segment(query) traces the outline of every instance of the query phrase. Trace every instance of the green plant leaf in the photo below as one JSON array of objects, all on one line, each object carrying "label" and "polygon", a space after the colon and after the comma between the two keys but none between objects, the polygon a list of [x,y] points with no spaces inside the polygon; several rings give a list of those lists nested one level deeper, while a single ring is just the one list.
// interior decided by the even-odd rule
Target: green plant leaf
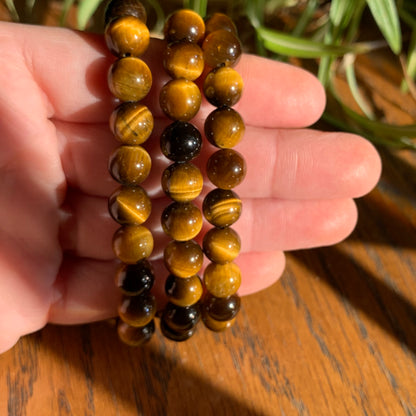
[{"label": "green plant leaf", "polygon": [[198,13],[201,17],[205,17],[207,10],[207,0],[188,0],[184,1],[184,8],[188,8],[193,10]]},{"label": "green plant leaf", "polygon": [[356,9],[357,5],[357,0],[332,0],[330,8],[329,16],[331,21],[335,27],[338,27],[342,29],[346,27],[350,21]]},{"label": "green plant leaf", "polygon": [[75,0],[64,0],[62,10],[60,17],[60,26],[64,26],[65,25],[68,13]]},{"label": "green plant leaf", "polygon": [[78,27],[81,31],[85,29],[88,22],[98,7],[102,0],[80,0],[79,3],[77,17],[77,23]]},{"label": "green plant leaf", "polygon": [[395,54],[399,54],[402,47],[402,42],[400,25],[397,7],[394,0],[366,0],[373,16],[380,30],[383,34],[390,47]]}]

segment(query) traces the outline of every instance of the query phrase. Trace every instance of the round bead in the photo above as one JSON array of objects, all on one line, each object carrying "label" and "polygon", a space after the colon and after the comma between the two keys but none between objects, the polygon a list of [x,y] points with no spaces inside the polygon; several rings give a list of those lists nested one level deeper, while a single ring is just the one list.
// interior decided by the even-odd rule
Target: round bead
[{"label": "round bead", "polygon": [[202,215],[199,209],[191,203],[180,203],[174,202],[165,208],[162,214],[161,222],[164,232],[173,239],[179,241],[185,241],[190,240],[197,236],[202,227]]},{"label": "round bead", "polygon": [[180,41],[184,40],[193,43],[197,43],[201,41],[205,34],[205,24],[202,18],[195,12],[191,10],[183,9],[171,14],[166,21],[164,28],[164,35],[168,43],[176,41]]},{"label": "round bead", "polygon": [[241,301],[239,296],[235,294],[225,298],[218,298],[208,293],[204,299],[203,306],[204,312],[214,319],[218,321],[229,321],[234,318],[235,318],[240,308]]},{"label": "round bead", "polygon": [[190,163],[174,163],[163,171],[161,183],[162,183],[162,188],[169,197],[175,201],[180,202],[189,202],[198,197],[202,190],[203,186],[203,177],[199,169],[194,165]]},{"label": "round bead", "polygon": [[118,106],[113,112],[110,117],[110,128],[117,140],[124,144],[131,145],[139,145],[145,142],[149,137],[152,132],[154,125],[154,120],[151,112],[147,107],[137,102],[125,102]]},{"label": "round bead", "polygon": [[219,332],[229,328],[235,323],[235,318],[234,318],[229,321],[218,321],[211,317],[204,311],[202,313],[202,319],[206,327],[211,330],[217,332]]},{"label": "round bead", "polygon": [[113,239],[113,249],[116,256],[123,262],[127,264],[134,264],[145,258],[149,257],[152,252],[154,243],[151,232],[145,227],[140,225],[124,225],[115,232]]},{"label": "round bead", "polygon": [[212,154],[207,163],[207,176],[214,185],[222,189],[232,189],[242,182],[246,174],[246,164],[244,159],[241,154],[231,149],[222,149]]},{"label": "round bead", "polygon": [[127,295],[138,295],[150,290],[152,288],[154,281],[154,273],[153,268],[149,262],[145,259],[136,264],[122,264],[117,273],[115,281],[117,286],[121,292]]},{"label": "round bead", "polygon": [[203,53],[200,47],[196,44],[182,41],[183,42],[175,42],[167,46],[164,57],[163,65],[168,74],[173,78],[184,78],[188,80],[193,81],[199,77],[202,74],[204,67]]},{"label": "round bead", "polygon": [[130,346],[137,347],[142,345],[148,342],[151,338],[155,331],[155,324],[153,319],[146,325],[142,327],[134,327],[126,323],[121,320],[120,319],[117,326],[117,330],[120,340],[124,343]]},{"label": "round bead", "polygon": [[194,240],[190,240],[186,241],[172,241],[165,247],[164,254],[164,263],[169,272],[181,278],[186,278],[198,273],[202,266],[203,262],[203,253],[201,247]]},{"label": "round bead", "polygon": [[165,115],[173,120],[188,121],[192,119],[197,113],[201,104],[201,93],[197,85],[193,82],[186,79],[173,79],[164,85],[161,90],[159,99],[161,108]]},{"label": "round bead", "polygon": [[204,54],[204,61],[207,66],[214,68],[220,66],[228,66],[232,67],[237,63],[241,56],[242,51],[240,42],[237,36],[227,30],[222,29],[210,33],[204,40],[202,47]]},{"label": "round bead", "polygon": [[112,20],[119,17],[124,16],[133,16],[138,18],[146,24],[147,16],[146,11],[144,7],[140,1],[136,0],[113,0],[108,3],[105,12],[105,26]]},{"label": "round bead", "polygon": [[190,123],[182,122],[177,121],[167,126],[161,135],[160,144],[161,149],[164,155],[169,159],[176,162],[182,162],[189,161],[198,156],[201,150],[202,144],[202,138],[198,129]]},{"label": "round bead", "polygon": [[198,302],[201,297],[203,292],[203,288],[202,283],[199,276],[195,275],[187,278],[183,278],[175,276],[171,274],[167,279],[165,285],[165,291],[168,297],[169,302],[179,306],[184,307],[192,305]]},{"label": "round bead", "polygon": [[178,306],[172,303],[168,303],[164,311],[163,310],[162,320],[167,326],[174,331],[180,332],[189,330],[196,326],[200,318],[200,309],[198,304],[193,305],[185,307]]},{"label": "round bead", "polygon": [[126,57],[116,60],[111,66],[108,73],[108,85],[110,90],[113,95],[122,101],[141,101],[149,92],[152,85],[152,75],[150,70],[146,63],[140,59],[135,57]]},{"label": "round bead", "polygon": [[213,225],[217,227],[226,227],[231,225],[237,221],[241,215],[242,209],[242,204],[241,200],[237,194],[230,190],[215,189],[208,193],[205,198],[203,204],[203,212],[206,219]]},{"label": "round bead", "polygon": [[123,296],[119,305],[118,310],[119,315],[122,321],[132,326],[137,327],[141,327],[146,325],[151,322],[154,317],[156,313],[156,303],[155,298],[152,294],[148,293],[136,296]]},{"label": "round bead", "polygon": [[133,16],[123,16],[113,20],[105,27],[105,40],[108,48],[112,54],[118,57],[129,56],[139,56],[143,54],[148,47],[150,39],[149,31],[145,23]]},{"label": "round bead", "polygon": [[203,241],[203,249],[206,256],[213,262],[223,264],[233,261],[239,254],[241,247],[241,241],[239,235],[233,229],[228,227],[224,228],[220,228],[214,227],[205,234]]},{"label": "round bead", "polygon": [[217,30],[222,30],[220,29],[226,30],[232,33],[237,37],[237,29],[233,21],[225,14],[217,12],[207,18],[205,22],[205,36],[206,36],[213,32]]},{"label": "round bead", "polygon": [[241,97],[243,89],[243,81],[241,76],[235,69],[228,67],[219,67],[221,68],[216,68],[209,72],[204,81],[203,88],[205,96],[210,103],[216,107],[227,106],[231,107],[237,103]]},{"label": "round bead", "polygon": [[150,156],[146,150],[140,146],[119,146],[109,158],[109,172],[115,180],[124,185],[137,185],[143,182],[149,175],[151,168],[151,160]]},{"label": "round bead", "polygon": [[121,224],[135,224],[139,225],[145,222],[150,215],[152,206],[150,199],[144,189],[140,187],[121,187],[111,195],[109,199],[109,210],[110,214],[114,220]]},{"label": "round bead", "polygon": [[229,107],[223,107],[215,110],[209,114],[205,122],[204,127],[205,134],[210,143],[219,148],[232,148],[240,142],[245,132],[245,125],[243,120],[239,113]]},{"label": "round bead", "polygon": [[220,298],[226,298],[236,293],[240,286],[241,282],[241,273],[239,267],[235,263],[232,262],[225,264],[210,263],[205,270],[204,275],[204,282],[207,290],[214,296]]},{"label": "round bead", "polygon": [[165,337],[173,341],[177,342],[181,342],[185,341],[191,337],[195,332],[196,330],[196,326],[195,326],[188,330],[180,331],[175,331],[168,327],[163,320],[161,320],[160,327],[162,332]]}]

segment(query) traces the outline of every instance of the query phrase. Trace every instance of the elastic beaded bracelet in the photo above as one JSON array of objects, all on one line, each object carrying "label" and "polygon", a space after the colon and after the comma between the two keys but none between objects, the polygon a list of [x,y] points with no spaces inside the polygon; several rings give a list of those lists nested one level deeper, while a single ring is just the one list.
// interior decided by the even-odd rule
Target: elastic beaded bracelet
[{"label": "elastic beaded bracelet", "polygon": [[146,26],[146,11],[139,1],[112,0],[108,5],[105,14],[105,40],[110,52],[118,58],[111,66],[108,75],[108,86],[113,95],[122,102],[113,112],[110,118],[110,127],[115,137],[121,144],[109,158],[109,170],[112,176],[122,186],[109,197],[109,215],[122,226],[115,233],[113,239],[113,250],[122,263],[116,275],[115,282],[122,294],[118,310],[119,320],[117,328],[120,339],[127,344],[137,346],[147,342],[153,334],[155,329],[154,317],[156,313],[155,297],[150,292],[154,282],[154,274],[152,266],[148,260],[153,250],[153,235],[143,224],[149,218],[151,211],[151,202],[146,192],[140,185],[149,175],[151,167],[151,157],[141,145],[149,138],[153,128],[153,117],[148,108],[138,102],[149,93],[152,83],[152,75],[147,65],[139,58],[146,50],[149,44],[149,32]]}]

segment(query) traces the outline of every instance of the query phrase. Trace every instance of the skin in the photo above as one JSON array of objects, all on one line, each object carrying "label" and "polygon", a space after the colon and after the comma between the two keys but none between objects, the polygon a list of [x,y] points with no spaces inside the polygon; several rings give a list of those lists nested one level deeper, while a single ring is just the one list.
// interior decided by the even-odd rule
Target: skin
[{"label": "skin", "polygon": [[[108,128],[108,118],[115,104],[106,86],[106,73],[114,58],[109,55],[101,37],[79,33],[71,30],[0,23],[0,158],[0,338],[0,353],[10,349],[21,336],[38,330],[48,323],[73,324],[105,319],[115,315],[119,295],[114,288],[114,274],[117,266],[111,246],[112,236],[117,226],[107,213],[107,199],[117,186],[107,172],[107,159],[117,145]],[[298,68],[245,54],[235,68],[242,74],[245,84],[243,98],[234,108],[242,114],[247,127],[244,139],[236,148],[245,157],[249,168],[245,181],[234,190],[243,198],[243,215],[234,227],[241,237],[244,246],[237,262],[243,272],[243,282],[239,293],[245,295],[267,288],[279,278],[284,269],[284,251],[335,244],[348,236],[356,224],[357,212],[353,199],[369,192],[377,183],[381,168],[379,156],[370,143],[354,135],[342,133],[325,133],[305,128],[320,117],[325,105],[324,89],[313,76]],[[150,94],[145,100],[156,120],[154,134],[145,145],[154,162],[151,174],[144,185],[153,199],[153,214],[146,224],[154,232],[155,246],[153,258],[158,278],[155,293],[159,293],[166,275],[161,260],[166,239],[159,225],[160,213],[169,201],[160,191],[160,174],[169,162],[163,158],[158,147],[158,137],[168,122],[158,109],[158,91],[168,79],[161,66],[161,42],[154,41],[143,59],[148,62],[154,76],[154,83]],[[202,129],[204,117],[214,108],[204,103],[194,123]],[[202,169],[208,157],[216,149],[207,145],[198,162]]]}]

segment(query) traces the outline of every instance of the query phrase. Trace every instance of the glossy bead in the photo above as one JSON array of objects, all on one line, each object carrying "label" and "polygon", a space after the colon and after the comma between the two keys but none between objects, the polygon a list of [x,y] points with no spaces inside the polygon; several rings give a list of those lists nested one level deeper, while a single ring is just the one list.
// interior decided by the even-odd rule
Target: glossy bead
[{"label": "glossy bead", "polygon": [[161,320],[160,327],[162,332],[165,337],[173,341],[178,342],[182,342],[187,340],[194,334],[196,330],[196,326],[195,326],[188,330],[180,331],[175,331],[168,327],[163,320]]},{"label": "glossy bead", "polygon": [[[243,120],[239,113],[229,107],[223,107],[217,109],[210,113],[206,119],[204,126],[205,134],[210,143],[219,148],[231,148],[238,144],[244,136],[245,130],[245,125]],[[228,67],[223,69],[229,69]]]},{"label": "glossy bead", "polygon": [[219,298],[212,295],[209,292],[205,297],[203,303],[203,309],[209,316],[218,321],[229,321],[234,318],[235,318],[240,308],[241,300],[239,296],[235,294],[225,298]]},{"label": "glossy bead", "polygon": [[165,292],[168,297],[169,302],[179,306],[184,307],[192,305],[199,301],[203,293],[203,287],[200,278],[196,275],[186,278],[179,277],[171,274],[167,279],[165,285]]},{"label": "glossy bead", "polygon": [[175,42],[167,46],[164,57],[163,64],[166,71],[173,78],[184,78],[188,80],[193,81],[199,77],[202,74],[204,67],[203,53],[200,47],[196,44],[182,41],[183,42]]},{"label": "glossy bead", "polygon": [[229,321],[218,321],[211,317],[207,312],[203,311],[202,314],[202,319],[206,327],[211,330],[217,332],[223,331],[231,327],[235,322],[236,318],[234,318]]},{"label": "glossy bead", "polygon": [[110,90],[113,95],[122,101],[141,101],[149,92],[152,85],[152,75],[150,70],[146,63],[140,59],[135,57],[126,57],[116,60],[111,66],[108,73],[108,85]]},{"label": "glossy bead", "polygon": [[126,185],[138,185],[144,181],[149,175],[151,168],[151,160],[150,156],[146,150],[140,146],[119,146],[109,158],[109,171],[113,178],[120,183]]},{"label": "glossy bead", "polygon": [[207,163],[207,176],[214,185],[222,189],[232,189],[242,182],[246,174],[246,164],[244,159],[241,154],[231,149],[222,149],[211,155]]},{"label": "glossy bead", "polygon": [[145,142],[149,137],[153,130],[154,124],[154,120],[151,112],[147,107],[137,102],[125,102],[118,106],[113,112],[110,117],[110,128],[117,140],[124,144],[131,145],[139,145]]},{"label": "glossy bead", "polygon": [[162,321],[171,329],[178,332],[187,331],[195,327],[198,322],[200,318],[200,308],[198,304],[193,305],[185,307],[178,306],[172,303],[168,303],[165,308],[162,315]]},{"label": "glossy bead", "polygon": [[165,115],[173,120],[188,121],[192,119],[197,113],[201,104],[201,93],[198,87],[194,82],[184,79],[173,79],[164,85],[161,90],[159,98],[161,108]]},{"label": "glossy bead", "polygon": [[190,163],[174,163],[164,170],[161,181],[162,188],[169,197],[175,201],[180,202],[189,202],[198,197],[202,190],[203,186],[203,177],[199,169],[194,165]]},{"label": "glossy bead", "polygon": [[155,324],[153,319],[147,325],[140,327],[134,327],[126,323],[119,319],[117,327],[117,330],[120,340],[124,343],[130,346],[137,347],[142,345],[148,342],[151,338],[155,331]]},{"label": "glossy bead", "polygon": [[214,31],[223,29],[228,31],[232,33],[237,36],[237,29],[233,21],[225,14],[217,12],[207,18],[205,22],[205,37]]},{"label": "glossy bead", "polygon": [[217,107],[228,106],[230,107],[234,105],[240,100],[242,93],[244,84],[241,76],[235,69],[228,67],[219,67],[221,68],[216,68],[210,71],[206,77],[203,85],[204,95],[211,104]]},{"label": "glossy bead", "polygon": [[197,236],[202,227],[202,215],[199,209],[191,203],[180,203],[174,202],[165,208],[162,214],[161,222],[164,232],[173,239],[179,241],[185,241],[190,240]]},{"label": "glossy bead", "polygon": [[210,263],[205,270],[204,275],[204,281],[206,289],[214,296],[220,298],[226,298],[236,293],[240,286],[241,282],[241,273],[239,267],[235,263],[232,262],[225,264]]},{"label": "glossy bead", "polygon": [[205,234],[203,241],[203,249],[206,256],[213,262],[223,264],[233,261],[239,254],[241,247],[241,241],[239,236],[236,231],[229,227],[223,228],[214,227]]},{"label": "glossy bead", "polygon": [[190,123],[182,122],[177,121],[171,124],[166,127],[161,136],[160,142],[160,146],[163,153],[167,158],[175,162],[182,162],[189,161],[198,156],[200,153],[202,145],[202,138],[198,129]]},{"label": "glossy bead", "polygon": [[191,10],[183,9],[171,14],[166,21],[164,28],[164,36],[168,43],[185,40],[192,43],[198,43],[203,39],[205,32],[205,24],[202,18],[195,12]]},{"label": "glossy bead", "polygon": [[140,1],[136,0],[113,0],[108,3],[105,12],[105,26],[112,20],[119,17],[124,16],[133,16],[138,18],[146,24],[147,16],[146,11],[144,7]]},{"label": "glossy bead", "polygon": [[241,200],[237,194],[230,190],[215,189],[208,193],[205,198],[203,204],[203,212],[206,219],[213,225],[217,227],[226,227],[231,225],[239,219],[242,211],[242,204]]},{"label": "glossy bead", "polygon": [[110,214],[114,220],[121,224],[135,224],[139,225],[145,222],[150,215],[152,206],[150,199],[144,189],[140,187],[120,187],[109,197],[109,210]]},{"label": "glossy bead", "polygon": [[123,296],[119,305],[118,310],[119,315],[122,320],[126,323],[132,326],[137,327],[141,327],[146,325],[151,322],[154,317],[156,313],[156,304],[155,297],[147,291],[146,293],[141,295],[135,296]]},{"label": "glossy bead", "polygon": [[190,240],[186,241],[172,241],[165,247],[164,254],[164,263],[169,272],[179,277],[184,278],[197,274],[201,268],[203,263],[203,253],[201,247],[194,240]]},{"label": "glossy bead", "polygon": [[154,241],[151,232],[146,227],[139,225],[124,225],[115,232],[113,239],[113,250],[116,256],[123,262],[127,264],[134,264],[150,256],[153,250]]},{"label": "glossy bead", "polygon": [[145,259],[135,264],[122,264],[117,272],[115,282],[119,290],[123,293],[130,296],[142,294],[142,293],[150,290],[154,283],[154,272],[150,262]]},{"label": "glossy bead", "polygon": [[204,54],[204,60],[206,65],[213,68],[220,66],[228,66],[233,67],[240,59],[242,51],[239,39],[232,33],[227,30],[222,29],[210,33],[204,40],[202,47]]},{"label": "glossy bead", "polygon": [[133,16],[124,16],[115,19],[106,25],[104,37],[108,48],[112,54],[118,57],[129,56],[134,56],[138,57],[144,53],[148,47],[150,39],[149,31],[145,23]]}]

